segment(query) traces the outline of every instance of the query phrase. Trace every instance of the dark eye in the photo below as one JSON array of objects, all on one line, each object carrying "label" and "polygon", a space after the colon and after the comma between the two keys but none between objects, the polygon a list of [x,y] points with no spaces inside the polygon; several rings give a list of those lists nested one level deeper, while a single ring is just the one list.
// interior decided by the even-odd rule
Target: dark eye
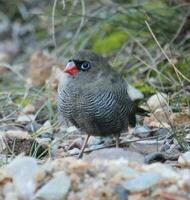
[{"label": "dark eye", "polygon": [[85,61],[81,64],[81,70],[85,71],[89,69],[91,67],[89,62]]}]

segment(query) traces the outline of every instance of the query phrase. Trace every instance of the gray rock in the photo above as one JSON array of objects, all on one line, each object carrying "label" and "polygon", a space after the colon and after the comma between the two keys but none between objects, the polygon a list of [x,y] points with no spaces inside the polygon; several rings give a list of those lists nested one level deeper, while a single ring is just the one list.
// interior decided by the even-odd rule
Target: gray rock
[{"label": "gray rock", "polygon": [[77,148],[74,148],[70,150],[67,152],[71,155],[79,154],[80,152],[81,151]]},{"label": "gray rock", "polygon": [[135,178],[125,182],[123,186],[128,190],[131,192],[140,192],[148,189],[154,186],[160,181],[161,177],[158,173],[154,172],[145,172],[140,174]]},{"label": "gray rock", "polygon": [[23,124],[30,122],[35,121],[35,115],[31,114],[21,114],[23,115],[19,115],[16,121]]},{"label": "gray rock", "polygon": [[144,163],[144,156],[141,154],[136,152],[130,151],[126,151],[120,148],[110,148],[108,149],[103,149],[95,151],[86,156],[85,155],[85,159],[89,161],[101,160],[105,161],[108,160],[117,160],[121,158],[127,160],[131,162]]},{"label": "gray rock", "polygon": [[188,151],[179,156],[178,161],[178,163],[182,166],[190,167],[188,166],[190,166],[190,151]]},{"label": "gray rock", "polygon": [[12,161],[9,165],[7,165],[6,169],[9,174],[13,179],[13,183],[15,188],[16,188],[16,192],[18,195],[20,199],[26,199],[26,200],[30,199],[34,192],[36,188],[35,181],[35,175],[39,167],[38,168],[37,162],[34,158],[28,157],[18,157]]},{"label": "gray rock", "polygon": [[151,133],[151,129],[147,126],[143,126],[137,125],[134,129],[133,135],[141,138],[145,138],[149,136]]},{"label": "gray rock", "polygon": [[92,136],[89,138],[88,145],[89,146],[94,146],[98,145],[102,142],[102,138],[97,136],[98,137]]},{"label": "gray rock", "polygon": [[70,177],[66,175],[64,171],[60,171],[55,173],[53,178],[45,185],[39,190],[37,192],[33,198],[31,199],[34,200],[65,200],[71,186],[71,182]]},{"label": "gray rock", "polygon": [[118,166],[118,169],[116,169],[120,171],[119,172],[123,177],[127,179],[132,178],[138,175],[138,171],[137,171],[134,169],[133,169],[130,167],[124,165],[122,166]]},{"label": "gray rock", "polygon": [[167,94],[163,93],[157,93],[153,95],[148,99],[147,103],[149,107],[153,110],[156,110],[158,108],[162,108],[166,106],[168,106],[168,102],[167,101],[168,97]]}]

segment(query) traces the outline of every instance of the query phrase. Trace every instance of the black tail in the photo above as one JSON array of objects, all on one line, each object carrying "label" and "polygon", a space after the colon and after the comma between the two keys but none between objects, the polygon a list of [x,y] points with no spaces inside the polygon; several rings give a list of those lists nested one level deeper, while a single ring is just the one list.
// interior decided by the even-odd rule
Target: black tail
[{"label": "black tail", "polygon": [[136,115],[145,116],[150,116],[149,113],[150,112],[140,107],[137,106],[135,107]]}]

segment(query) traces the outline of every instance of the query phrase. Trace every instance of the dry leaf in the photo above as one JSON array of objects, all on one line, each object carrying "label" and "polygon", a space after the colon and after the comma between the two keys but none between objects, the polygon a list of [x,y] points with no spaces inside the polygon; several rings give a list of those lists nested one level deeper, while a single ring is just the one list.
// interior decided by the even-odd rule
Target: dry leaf
[{"label": "dry leaf", "polygon": [[57,62],[54,58],[47,54],[41,51],[37,51],[31,56],[30,63],[30,78],[33,85],[37,86],[41,86],[45,84],[46,80],[50,77],[51,73],[52,67],[57,64]]}]

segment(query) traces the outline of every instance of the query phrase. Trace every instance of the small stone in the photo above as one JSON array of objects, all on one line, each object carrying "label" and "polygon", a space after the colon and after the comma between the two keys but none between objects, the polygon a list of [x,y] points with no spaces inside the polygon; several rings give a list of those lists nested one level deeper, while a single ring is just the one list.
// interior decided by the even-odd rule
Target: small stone
[{"label": "small stone", "polygon": [[145,172],[140,174],[135,178],[125,182],[123,185],[125,188],[131,192],[141,192],[145,190],[149,189],[159,183],[159,182],[161,178],[161,177],[158,173],[154,172]]},{"label": "small stone", "polygon": [[0,153],[4,151],[6,148],[6,142],[3,135],[3,132],[0,132]]},{"label": "small stone", "polygon": [[175,126],[184,125],[182,126],[189,125],[190,123],[190,118],[189,114],[185,113],[173,113],[169,116],[171,117],[169,118],[173,126]]},{"label": "small stone", "polygon": [[41,126],[42,128],[42,125],[37,123],[36,121],[32,121],[32,122],[27,123],[25,127],[25,131],[26,130],[32,133],[36,132],[39,128],[40,129]]},{"label": "small stone", "polygon": [[41,188],[40,188],[32,199],[33,200],[65,200],[71,186],[71,182],[70,177],[67,176],[64,171],[60,171],[55,173],[53,178]]},{"label": "small stone", "polygon": [[71,127],[67,128],[66,132],[67,130],[67,134],[68,132],[70,134],[76,132],[77,130],[78,129],[74,126],[69,126]]},{"label": "small stone", "polygon": [[31,139],[31,137],[27,131],[17,130],[9,130],[5,132],[4,135],[5,137],[12,140],[15,139],[21,140],[26,139],[27,140]]},{"label": "small stone", "polygon": [[163,179],[163,180],[167,181],[176,182],[180,177],[176,171],[175,171],[169,166],[159,163],[152,163],[154,164],[144,166],[143,168],[147,171],[155,172],[160,174],[160,175]]},{"label": "small stone", "polygon": [[190,138],[190,134],[187,134],[185,138],[189,140]]},{"label": "small stone", "polygon": [[143,126],[137,125],[134,129],[133,135],[141,138],[145,138],[149,136],[151,133],[151,129],[147,126]]},{"label": "small stone", "polygon": [[35,120],[35,115],[31,114],[21,114],[23,115],[19,115],[16,121],[20,123],[24,123],[23,124],[27,122],[30,122]]},{"label": "small stone", "polygon": [[38,144],[44,148],[48,148],[51,141],[51,139],[49,138],[35,138],[35,140]]},{"label": "small stone", "polygon": [[74,148],[70,150],[67,152],[71,155],[79,154],[80,150],[78,148]]},{"label": "small stone", "polygon": [[30,104],[28,104],[25,108],[24,106],[23,113],[27,114],[31,114],[35,112],[35,108],[34,105]]},{"label": "small stone", "polygon": [[138,175],[138,171],[137,171],[134,169],[130,167],[121,165],[122,166],[118,166],[117,171],[119,171],[119,172],[122,176],[123,177],[126,179],[130,179],[133,178]]},{"label": "small stone", "polygon": [[178,161],[179,164],[184,167],[190,167],[190,151],[188,151],[179,156]]},{"label": "small stone", "polygon": [[94,146],[99,145],[102,141],[101,137],[99,137],[91,136],[88,141],[88,146]]},{"label": "small stone", "polygon": [[76,139],[69,145],[68,150],[70,150],[74,148],[76,148],[81,149],[82,147],[83,141],[81,137]]},{"label": "small stone", "polygon": [[12,177],[11,179],[10,174],[9,176],[6,170],[2,168],[1,170],[0,168],[0,185],[3,185],[7,183],[7,182],[11,182],[12,181]]},{"label": "small stone", "polygon": [[48,119],[43,125],[43,126],[38,129],[37,132],[38,135],[43,137],[44,136],[50,135],[49,136],[53,134],[53,129],[50,121]]},{"label": "small stone", "polygon": [[181,177],[180,180],[180,186],[181,184],[183,188],[184,187],[186,186],[186,188],[190,188],[190,180],[189,182],[190,178],[190,169],[185,168],[180,170],[179,169],[179,173]]},{"label": "small stone", "polygon": [[143,156],[139,153],[131,151],[126,151],[120,148],[110,148],[108,149],[103,149],[95,151],[86,156],[85,157],[86,160],[91,161],[100,160],[104,161],[109,160],[117,160],[121,158],[127,160],[131,162],[144,163],[144,156]]},{"label": "small stone", "polygon": [[18,200],[18,197],[16,191],[15,193],[15,189],[13,183],[9,182],[11,183],[7,183],[4,187],[3,189],[3,193],[4,197],[3,200]]},{"label": "small stone", "polygon": [[37,162],[34,158],[28,157],[18,157],[12,161],[9,165],[7,165],[6,169],[9,175],[12,177],[14,186],[18,195],[20,199],[30,199],[33,195],[34,192],[36,188],[35,181],[35,173],[37,172],[38,168]]},{"label": "small stone", "polygon": [[147,103],[149,107],[153,110],[157,109],[158,108],[162,108],[166,106],[168,106],[167,100],[168,96],[164,93],[158,93],[154,95],[153,95],[148,99]]}]

